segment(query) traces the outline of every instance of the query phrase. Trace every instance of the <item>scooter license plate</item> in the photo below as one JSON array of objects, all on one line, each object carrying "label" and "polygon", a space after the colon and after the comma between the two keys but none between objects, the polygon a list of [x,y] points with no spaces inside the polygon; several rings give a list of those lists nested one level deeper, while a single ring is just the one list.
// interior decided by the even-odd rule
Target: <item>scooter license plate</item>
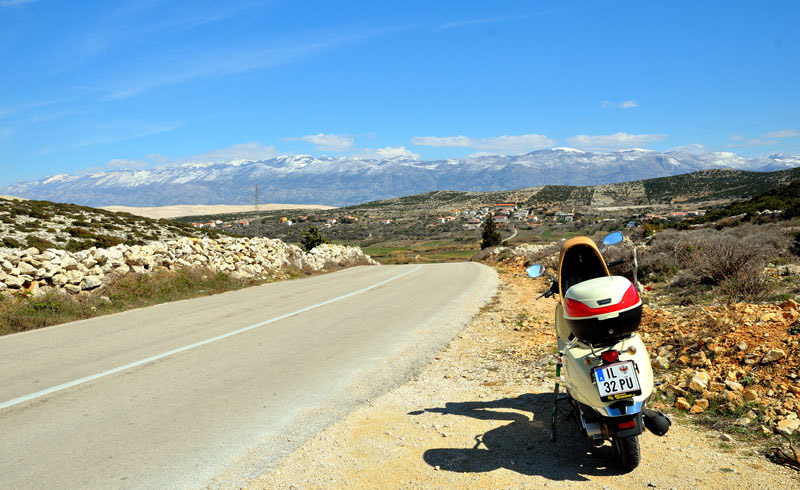
[{"label": "scooter license plate", "polygon": [[625,399],[641,394],[641,390],[633,361],[625,361],[621,362],[602,366],[594,369],[594,376],[601,401],[609,401]]}]

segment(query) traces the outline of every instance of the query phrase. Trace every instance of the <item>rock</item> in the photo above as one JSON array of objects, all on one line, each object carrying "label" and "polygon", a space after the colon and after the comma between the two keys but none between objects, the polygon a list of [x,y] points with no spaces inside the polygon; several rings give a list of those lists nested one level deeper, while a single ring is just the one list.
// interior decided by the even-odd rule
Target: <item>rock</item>
[{"label": "rock", "polygon": [[65,275],[69,284],[78,285],[83,280],[84,274],[77,270],[69,270],[63,275]]},{"label": "rock", "polygon": [[730,435],[726,434],[721,434],[720,439],[725,442],[733,442],[733,438]]},{"label": "rock", "polygon": [[705,353],[701,351],[694,355],[691,359],[691,365],[695,367],[702,367],[706,365],[707,359]]},{"label": "rock", "polygon": [[64,256],[59,264],[62,270],[77,270],[79,264],[75,259],[70,256]]},{"label": "rock", "polygon": [[742,404],[742,397],[737,393],[733,391],[726,391],[728,390],[722,392],[721,396],[729,403],[734,406],[738,406]]},{"label": "rock", "polygon": [[658,356],[652,361],[652,365],[659,368],[663,369],[667,369],[669,366],[669,361],[666,357]]},{"label": "rock", "polygon": [[709,387],[708,387],[710,391],[719,392],[723,391],[725,389],[725,385],[722,383],[714,381],[713,381],[709,383]]},{"label": "rock", "polygon": [[107,296],[100,296],[99,299],[100,302],[104,304],[110,304],[111,302],[110,298]]},{"label": "rock", "polygon": [[759,399],[758,393],[751,389],[748,389],[743,391],[742,396],[745,401],[758,401]]},{"label": "rock", "polygon": [[736,345],[736,348],[740,351],[746,351],[748,347],[748,345],[746,342],[742,341]]},{"label": "rock", "polygon": [[80,293],[82,289],[79,285],[71,284],[65,284],[63,288],[72,294],[76,294]]},{"label": "rock", "polygon": [[38,269],[32,265],[26,262],[21,262],[18,264],[18,268],[21,274],[35,275]]},{"label": "rock", "polygon": [[21,289],[24,284],[24,280],[18,276],[9,276],[5,279],[4,284],[10,289]]},{"label": "rock", "polygon": [[781,432],[788,436],[794,433],[800,426],[800,420],[796,419],[792,419],[784,418],[777,423],[776,431]]},{"label": "rock", "polygon": [[776,361],[785,357],[785,352],[781,349],[771,349],[761,358],[760,363],[763,364],[767,364]]},{"label": "rock", "polygon": [[734,381],[726,380],[724,384],[725,384],[726,388],[732,391],[736,391],[739,392],[743,391],[744,388],[742,384]]},{"label": "rock", "polygon": [[791,299],[788,299],[788,300],[780,304],[780,307],[785,310],[797,310],[800,308],[800,304],[799,304],[795,301]]},{"label": "rock", "polygon": [[709,406],[709,401],[701,398],[696,400],[694,406],[690,409],[690,413],[696,414],[704,412]]},{"label": "rock", "polygon": [[763,322],[767,322],[774,321],[778,320],[778,316],[774,313],[766,313],[760,317],[759,321],[763,323]]},{"label": "rock", "polygon": [[102,281],[99,277],[95,276],[87,276],[83,278],[80,284],[81,289],[86,290],[94,289],[102,285]]},{"label": "rock", "polygon": [[684,398],[682,397],[678,397],[675,403],[675,408],[676,408],[680,410],[688,410],[692,407],[691,406],[688,401]]},{"label": "rock", "polygon": [[711,378],[708,374],[702,371],[697,371],[691,378],[687,386],[689,389],[697,393],[702,393],[708,386],[708,382]]}]

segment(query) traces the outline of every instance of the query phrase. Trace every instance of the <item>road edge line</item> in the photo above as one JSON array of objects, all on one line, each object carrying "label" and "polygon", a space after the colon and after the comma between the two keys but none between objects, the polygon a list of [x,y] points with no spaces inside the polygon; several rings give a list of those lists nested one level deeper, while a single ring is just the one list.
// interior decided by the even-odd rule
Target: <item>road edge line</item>
[{"label": "road edge line", "polygon": [[237,335],[316,309],[371,290],[410,274],[420,269],[422,264],[413,269],[353,292],[318,303],[289,313],[223,334],[200,341],[140,360],[61,384],[27,395],[21,396],[5,402],[0,403],[0,410],[7,408],[85,383],[140,366],[186,351]]}]

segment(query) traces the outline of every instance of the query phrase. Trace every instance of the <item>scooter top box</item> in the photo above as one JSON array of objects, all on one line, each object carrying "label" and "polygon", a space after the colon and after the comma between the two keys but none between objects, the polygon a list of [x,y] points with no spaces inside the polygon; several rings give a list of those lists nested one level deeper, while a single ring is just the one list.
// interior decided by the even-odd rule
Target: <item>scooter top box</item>
[{"label": "scooter top box", "polygon": [[573,335],[581,340],[594,344],[613,342],[629,335],[638,329],[641,319],[642,302],[634,285],[626,278],[619,276],[604,276],[580,282],[567,289],[564,300],[564,318]]}]

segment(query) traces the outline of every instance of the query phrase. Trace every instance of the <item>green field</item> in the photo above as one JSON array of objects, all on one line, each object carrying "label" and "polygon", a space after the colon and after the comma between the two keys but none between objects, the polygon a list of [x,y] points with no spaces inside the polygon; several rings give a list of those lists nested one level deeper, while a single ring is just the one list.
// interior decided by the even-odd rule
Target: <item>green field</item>
[{"label": "green field", "polygon": [[428,241],[420,240],[392,240],[363,247],[364,252],[383,264],[424,263],[465,261],[470,259],[479,249],[478,243],[468,243],[445,240]]}]

